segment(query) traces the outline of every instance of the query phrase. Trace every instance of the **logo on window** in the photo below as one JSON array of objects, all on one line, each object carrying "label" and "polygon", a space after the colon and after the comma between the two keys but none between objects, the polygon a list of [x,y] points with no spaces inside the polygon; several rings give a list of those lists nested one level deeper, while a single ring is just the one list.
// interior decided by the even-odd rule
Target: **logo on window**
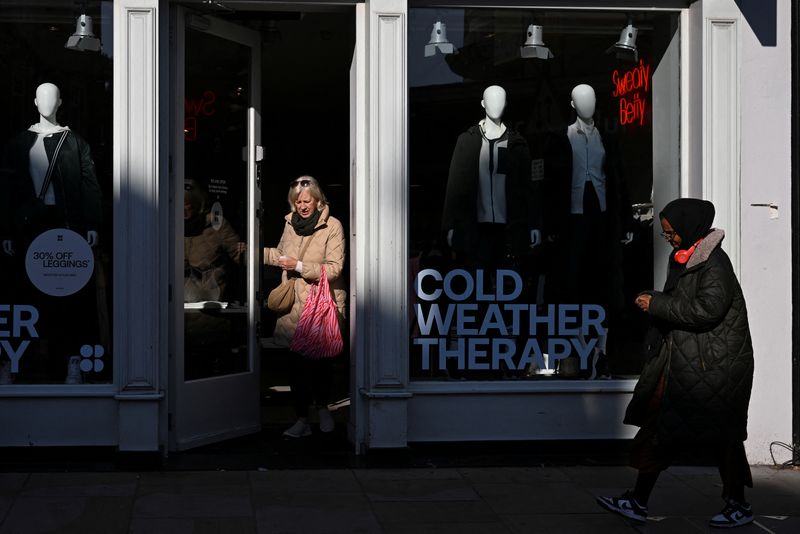
[{"label": "logo on window", "polygon": [[86,344],[81,347],[80,352],[81,357],[80,368],[82,372],[98,372],[102,371],[104,367],[104,363],[102,359],[104,355],[104,348],[100,345],[94,345],[94,346]]}]

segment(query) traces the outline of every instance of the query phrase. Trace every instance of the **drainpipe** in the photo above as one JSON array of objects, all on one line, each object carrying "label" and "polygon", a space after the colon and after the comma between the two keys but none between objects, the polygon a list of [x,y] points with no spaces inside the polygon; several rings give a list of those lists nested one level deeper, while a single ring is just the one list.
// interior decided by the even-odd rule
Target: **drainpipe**
[{"label": "drainpipe", "polygon": [[800,90],[800,41],[798,33],[800,32],[800,9],[797,2],[792,2],[791,27],[792,99],[791,151],[792,201],[792,254],[793,262],[792,291],[793,313],[792,356],[792,414],[792,431],[793,459],[794,465],[800,465],[800,273],[797,266],[800,258],[800,98],[797,94]]}]

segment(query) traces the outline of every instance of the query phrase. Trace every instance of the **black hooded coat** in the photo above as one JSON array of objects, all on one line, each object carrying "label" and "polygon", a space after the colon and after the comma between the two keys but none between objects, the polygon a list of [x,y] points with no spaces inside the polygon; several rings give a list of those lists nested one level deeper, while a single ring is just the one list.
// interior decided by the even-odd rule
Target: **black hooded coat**
[{"label": "black hooded coat", "polygon": [[647,419],[648,406],[663,373],[665,379],[664,392],[657,419],[657,439],[660,444],[717,444],[733,441],[744,441],[747,437],[747,414],[751,391],[754,365],[753,352],[744,297],[729,258],[720,246],[724,236],[723,230],[710,228],[714,215],[713,204],[695,199],[679,199],[667,205],[661,214],[681,238],[685,248],[702,238],[685,266],[676,264],[671,253],[669,275],[663,292],[653,291],[649,309],[654,325],[649,354],[623,422],[641,427]]}]

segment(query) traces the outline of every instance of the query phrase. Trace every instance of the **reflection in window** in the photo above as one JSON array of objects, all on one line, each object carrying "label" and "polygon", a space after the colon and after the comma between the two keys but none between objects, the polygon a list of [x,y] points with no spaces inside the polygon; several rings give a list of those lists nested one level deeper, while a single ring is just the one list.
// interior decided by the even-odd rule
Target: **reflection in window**
[{"label": "reflection in window", "polygon": [[[653,158],[652,75],[677,28],[677,16],[663,13],[635,13],[637,58],[607,52],[627,22],[624,14],[600,12],[412,8],[409,39],[410,149],[410,240],[411,376],[416,379],[590,379],[631,377],[639,373],[646,319],[632,304],[637,292],[654,287],[652,222]],[[523,59],[519,53],[534,14],[553,59]],[[424,52],[439,25],[443,22],[454,54]]]}]

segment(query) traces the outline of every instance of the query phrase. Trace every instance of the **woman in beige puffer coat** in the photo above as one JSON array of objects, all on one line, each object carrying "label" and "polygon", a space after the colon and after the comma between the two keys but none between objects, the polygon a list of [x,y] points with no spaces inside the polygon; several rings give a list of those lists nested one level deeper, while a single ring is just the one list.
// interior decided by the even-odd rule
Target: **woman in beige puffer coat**
[{"label": "woman in beige puffer coat", "polygon": [[[342,276],[345,256],[345,244],[343,228],[339,220],[330,216],[328,202],[317,181],[309,176],[303,176],[291,183],[288,198],[291,211],[285,218],[284,230],[277,248],[264,248],[264,264],[282,268],[282,279],[295,278],[294,290],[295,296],[292,308],[277,319],[273,341],[278,345],[288,347],[291,343],[310,289],[309,285],[319,281],[323,264],[339,313],[340,325],[344,320],[346,291]],[[332,358],[311,359],[292,353],[292,395],[298,419],[296,423],[283,434],[288,437],[296,438],[311,435],[311,429],[307,419],[308,407],[314,400],[319,408],[320,430],[327,433],[334,429],[334,421],[327,407],[332,379]]]}]

